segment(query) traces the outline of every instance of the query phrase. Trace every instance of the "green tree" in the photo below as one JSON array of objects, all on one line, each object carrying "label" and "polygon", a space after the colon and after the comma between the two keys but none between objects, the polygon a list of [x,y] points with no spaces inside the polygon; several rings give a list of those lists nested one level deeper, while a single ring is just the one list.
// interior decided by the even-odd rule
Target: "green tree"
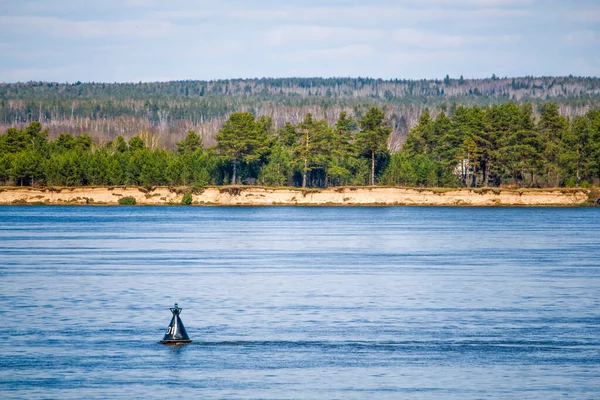
[{"label": "green tree", "polygon": [[133,152],[137,151],[138,150],[142,150],[146,148],[145,144],[143,140],[143,139],[138,136],[135,136],[130,139],[129,144],[129,150]]},{"label": "green tree", "polygon": [[289,148],[293,147],[296,143],[298,136],[298,132],[296,131],[296,127],[289,122],[286,122],[283,128],[279,129],[277,134],[278,140],[281,143],[285,146]]},{"label": "green tree", "polygon": [[421,115],[417,124],[408,132],[406,141],[403,146],[408,155],[425,154],[429,154],[431,151],[431,143],[429,143],[430,132],[433,128],[433,123],[428,109],[426,109]]},{"label": "green tree", "polygon": [[185,154],[192,153],[199,149],[202,149],[203,145],[202,137],[200,135],[196,134],[194,130],[189,130],[184,140],[176,143],[178,147],[178,153]]},{"label": "green tree", "polygon": [[80,153],[79,162],[82,172],[82,179],[84,184],[97,185],[95,186],[108,184],[107,173],[109,169],[109,164],[110,160],[106,151],[106,150],[92,152],[90,151]]},{"label": "green tree", "polygon": [[570,184],[569,186],[578,186],[583,182],[587,182],[593,178],[589,171],[594,163],[593,157],[594,151],[594,145],[598,145],[593,141],[594,131],[589,113],[582,117],[577,116],[573,120],[570,129],[567,130],[563,138],[562,149],[560,160],[561,170],[563,171],[564,177]]},{"label": "green tree", "polygon": [[13,158],[13,164],[11,168],[15,182],[17,182],[19,186],[23,186],[30,178],[33,173],[31,158],[29,153],[25,152],[20,152],[15,154]]},{"label": "green tree", "polygon": [[238,181],[237,169],[240,162],[251,163],[258,161],[267,154],[271,142],[270,135],[272,128],[272,120],[267,117],[262,117],[255,121],[253,115],[247,112],[233,112],[218,133],[217,138],[217,148],[222,156],[227,160],[232,162],[233,170],[232,183],[237,185]]},{"label": "green tree", "polygon": [[122,153],[126,152],[129,148],[126,142],[122,136],[117,136],[113,142],[111,147],[117,152]]},{"label": "green tree", "polygon": [[61,133],[54,142],[54,148],[58,151],[66,151],[74,149],[76,147],[77,143],[76,139],[71,134],[65,133]]},{"label": "green tree", "polygon": [[590,181],[594,180],[598,186],[600,183],[600,110],[596,109],[597,110],[589,110],[585,116],[588,121],[588,132],[589,136],[588,140],[586,156],[586,162],[588,166],[588,174]]},{"label": "green tree", "polygon": [[122,166],[118,158],[111,158],[108,162],[107,166],[106,177],[106,184],[111,185],[124,185],[124,171]]},{"label": "green tree", "polygon": [[218,169],[218,157],[211,151],[203,152],[200,148],[197,151],[193,153],[190,159],[191,181],[195,188],[201,188],[206,186],[211,183],[215,184],[216,179],[215,176]]},{"label": "green tree", "polygon": [[438,186],[439,166],[437,162],[430,157],[426,155],[418,155],[411,160],[412,165],[416,178],[416,184],[420,186]]},{"label": "green tree", "polygon": [[295,167],[299,169],[302,175],[302,187],[305,188],[308,184],[308,174],[317,169],[323,170],[325,185],[327,180],[327,167],[331,158],[332,131],[325,120],[314,120],[311,113],[306,113],[304,120],[297,126],[298,138],[293,150]]},{"label": "green tree", "polygon": [[249,163],[259,162],[269,153],[271,146],[275,141],[272,117],[264,115],[258,118],[254,125],[254,129],[251,135],[247,138],[248,146],[247,144],[248,151],[244,156],[244,162]]},{"label": "green tree", "polygon": [[560,186],[560,179],[559,162],[561,150],[561,142],[566,132],[568,125],[567,120],[559,114],[559,109],[557,104],[552,102],[547,102],[541,108],[541,113],[538,128],[542,142],[544,143],[544,148],[542,153],[545,172],[545,186]]},{"label": "green tree", "polygon": [[335,155],[339,158],[345,157],[352,151],[353,143],[355,139],[354,134],[357,124],[355,120],[349,117],[346,111],[342,111],[335,125],[333,140],[333,147],[335,150]]},{"label": "green tree", "polygon": [[314,128],[314,124],[313,119],[311,113],[307,113],[302,123],[300,123],[298,127],[301,131],[300,136],[301,139],[297,141],[297,145],[295,151],[295,153],[299,155],[302,160],[303,164],[302,170],[302,188],[306,188],[307,184],[307,175],[310,170],[309,163],[309,159],[311,155],[311,136],[313,136],[312,132]]},{"label": "green tree", "polygon": [[15,154],[26,150],[30,142],[28,135],[23,130],[19,130],[15,128],[8,128],[6,134],[0,136],[0,152]]},{"label": "green tree", "polygon": [[462,139],[458,134],[459,132],[454,128],[452,119],[447,116],[443,111],[436,118],[431,129],[435,132],[436,140],[436,148],[434,154],[434,159],[440,162],[442,170],[442,175],[447,177],[446,181],[450,182],[454,187],[455,181],[452,176],[456,166],[460,164],[463,158],[461,151]]},{"label": "green tree", "polygon": [[13,154],[6,154],[2,155],[0,152],[0,181],[6,183],[10,180],[13,175],[12,167],[13,165]]},{"label": "green tree", "polygon": [[505,180],[509,179],[512,184],[517,183],[522,187],[535,185],[535,177],[540,168],[541,162],[541,157],[540,153],[542,146],[538,133],[535,128],[533,117],[533,110],[531,104],[524,104],[516,110],[513,109],[514,115],[512,119],[512,126],[506,129],[502,134],[498,142],[499,163],[506,176]]},{"label": "green tree", "polygon": [[94,143],[92,139],[87,133],[84,133],[78,136],[77,136],[75,140],[75,144],[76,148],[81,149],[79,150],[87,151],[91,149]]},{"label": "green tree", "polygon": [[181,154],[177,154],[169,158],[166,170],[165,171],[165,177],[169,185],[187,185],[190,180],[191,172],[189,168],[189,165]]},{"label": "green tree", "polygon": [[248,144],[247,137],[251,135],[254,130],[254,116],[247,112],[236,112],[231,114],[220,130],[217,136],[217,148],[223,157],[232,162],[233,167],[232,176],[232,184],[237,184],[237,170],[238,164],[243,158],[248,151]]},{"label": "green tree", "polygon": [[331,138],[329,141],[329,161],[327,169],[330,184],[337,184],[341,185],[350,181],[351,177],[351,173],[349,169],[349,160],[353,155],[355,137],[354,136],[357,124],[356,121],[348,116],[347,112],[342,111],[336,123],[334,128],[331,132]]},{"label": "green tree", "polygon": [[48,129],[42,129],[42,124],[36,121],[32,121],[28,126],[25,131],[29,138],[31,145],[31,149],[38,152],[43,151],[47,145],[49,132],[48,133]]},{"label": "green tree", "polygon": [[488,162],[492,156],[491,153],[493,146],[490,139],[489,132],[489,128],[487,124],[485,112],[480,108],[476,106],[467,109],[467,124],[465,128],[467,135],[463,142],[463,151],[466,155],[468,162],[472,169],[471,180],[470,186],[474,187],[478,186],[478,179],[480,175],[479,183],[486,179]]},{"label": "green tree", "polygon": [[377,107],[373,106],[367,112],[359,121],[359,125],[361,130],[357,135],[356,145],[361,152],[369,155],[371,159],[371,175],[370,184],[375,186],[375,162],[376,156],[383,153],[387,153],[387,141],[393,129],[387,125],[384,112]]},{"label": "green tree", "polygon": [[50,184],[54,184],[66,186],[80,186],[82,183],[80,167],[77,154],[75,151],[62,151],[64,152],[54,154],[47,160],[45,168],[46,172],[46,176]]},{"label": "green tree", "polygon": [[410,158],[407,156],[406,151],[401,151],[391,156],[390,161],[382,177],[382,181],[385,185],[392,186],[414,186],[417,182],[417,175]]},{"label": "green tree", "polygon": [[268,158],[268,162],[262,166],[259,177],[259,181],[262,185],[273,186],[284,186],[289,181],[292,170],[291,167],[291,158],[289,153],[284,149],[282,145],[278,144],[273,147],[273,148]]}]

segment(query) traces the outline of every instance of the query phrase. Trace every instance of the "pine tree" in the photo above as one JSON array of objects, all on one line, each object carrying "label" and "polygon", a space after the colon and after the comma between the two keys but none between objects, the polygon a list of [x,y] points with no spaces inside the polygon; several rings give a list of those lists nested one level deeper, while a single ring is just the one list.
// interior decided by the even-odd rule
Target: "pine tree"
[{"label": "pine tree", "polygon": [[227,160],[232,162],[233,168],[232,184],[238,184],[238,179],[237,169],[240,162],[251,164],[257,162],[267,155],[272,142],[272,118],[264,116],[255,121],[253,115],[247,112],[234,112],[224,124],[216,138],[217,140],[217,148],[221,154]]},{"label": "pine tree", "polygon": [[538,125],[538,129],[540,133],[540,137],[544,145],[543,154],[543,161],[545,168],[545,185],[558,187],[560,183],[559,162],[561,147],[561,141],[566,132],[568,124],[566,119],[559,114],[558,104],[551,102],[544,104],[541,108],[541,115]]},{"label": "pine tree", "polygon": [[183,154],[192,153],[198,149],[202,149],[203,145],[202,137],[200,135],[196,134],[194,130],[189,130],[184,140],[176,143],[178,147],[178,153]]},{"label": "pine tree", "polygon": [[359,121],[359,125],[361,130],[357,135],[357,148],[364,154],[368,154],[371,159],[371,174],[370,185],[375,186],[375,159],[377,154],[387,153],[387,141],[392,130],[387,124],[383,111],[377,107],[373,106],[367,112]]}]

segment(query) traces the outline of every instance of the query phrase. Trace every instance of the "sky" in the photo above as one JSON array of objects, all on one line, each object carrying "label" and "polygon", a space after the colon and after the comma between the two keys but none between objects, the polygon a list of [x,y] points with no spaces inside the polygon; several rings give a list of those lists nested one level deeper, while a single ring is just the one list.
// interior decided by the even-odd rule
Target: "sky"
[{"label": "sky", "polygon": [[556,75],[600,76],[600,0],[369,0],[296,0],[286,1],[264,0],[0,0],[0,82],[35,81],[71,82],[124,82],[276,77],[361,77],[413,79],[453,77],[480,78],[494,75],[501,77]]}]

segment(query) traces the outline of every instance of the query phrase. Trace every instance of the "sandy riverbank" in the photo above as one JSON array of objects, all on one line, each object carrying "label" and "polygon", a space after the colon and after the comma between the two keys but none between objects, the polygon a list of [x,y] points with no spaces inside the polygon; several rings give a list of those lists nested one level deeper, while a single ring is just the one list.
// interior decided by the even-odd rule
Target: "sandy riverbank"
[{"label": "sandy riverbank", "polygon": [[[576,206],[586,204],[590,197],[590,190],[580,189],[522,189],[518,190],[502,189],[434,189],[371,187],[353,187],[318,189],[270,188],[247,186],[243,187],[211,187],[193,193],[193,204],[202,205],[224,205],[228,206],[243,205],[261,206],[266,205],[423,205],[446,206]],[[95,204],[116,205],[121,197],[133,196],[139,205],[157,205],[180,204],[184,193],[182,189],[159,187],[148,190],[136,187],[91,187],[57,188],[0,187],[0,204]]]}]

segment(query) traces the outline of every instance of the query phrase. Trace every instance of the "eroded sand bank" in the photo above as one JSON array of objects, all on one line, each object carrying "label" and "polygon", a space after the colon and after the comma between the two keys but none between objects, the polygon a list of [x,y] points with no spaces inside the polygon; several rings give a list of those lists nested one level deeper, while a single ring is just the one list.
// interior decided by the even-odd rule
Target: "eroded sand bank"
[{"label": "eroded sand bank", "polygon": [[[211,187],[193,193],[193,204],[202,205],[255,205],[259,206],[268,205],[410,205],[463,206],[575,206],[587,203],[591,192],[584,189],[523,189],[519,190],[499,189],[428,189],[377,187],[353,187],[318,189],[267,188],[249,186],[245,187]],[[134,197],[139,205],[180,204],[185,191],[181,189],[159,187],[148,190],[136,187],[92,187],[60,188],[0,187],[0,204],[101,204],[116,205],[120,198],[128,196]]]}]

